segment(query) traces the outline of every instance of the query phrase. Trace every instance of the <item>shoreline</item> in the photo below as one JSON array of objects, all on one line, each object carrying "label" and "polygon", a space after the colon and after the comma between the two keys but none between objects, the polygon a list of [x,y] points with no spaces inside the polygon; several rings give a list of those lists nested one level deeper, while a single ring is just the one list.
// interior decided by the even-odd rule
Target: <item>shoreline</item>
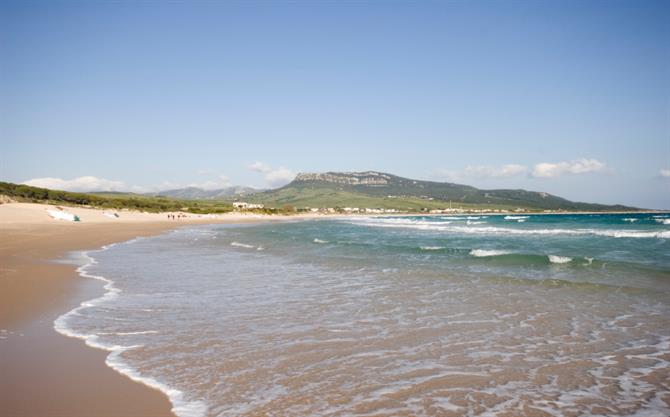
[{"label": "shoreline", "polygon": [[[165,388],[119,370],[109,363],[112,351],[86,343],[85,337],[66,336],[56,331],[55,321],[80,306],[82,302],[94,300],[104,296],[107,291],[98,280],[82,279],[76,264],[57,261],[74,252],[90,253],[112,243],[122,243],[134,238],[153,236],[183,227],[207,224],[232,224],[333,218],[403,216],[399,214],[372,215],[360,214],[351,216],[314,214],[285,216],[236,213],[213,216],[194,216],[179,220],[167,220],[166,214],[123,212],[118,220],[105,216],[103,210],[84,208],[66,208],[82,218],[82,222],[57,221],[47,216],[45,210],[53,206],[24,203],[0,204],[0,374],[0,414],[13,417],[43,415],[94,416],[174,416],[175,404],[171,402]],[[420,213],[407,216],[436,216],[509,215],[509,213],[462,213],[438,214]],[[514,213],[519,215],[578,214],[574,213]],[[666,214],[662,210],[647,213]]]},{"label": "shoreline", "polygon": [[[106,345],[98,341],[98,335],[79,333],[68,326],[67,319],[73,315],[77,315],[79,310],[93,306],[109,298],[115,297],[121,290],[114,286],[114,281],[101,275],[95,275],[87,272],[88,268],[98,262],[91,254],[105,251],[116,245],[123,245],[138,239],[135,238],[106,245],[96,249],[73,252],[67,254],[79,254],[88,260],[76,267],[76,272],[81,278],[98,281],[99,286],[103,284],[104,294],[96,298],[84,301],[77,307],[59,316],[53,323],[54,331],[66,337],[82,340],[89,347],[108,352],[105,363],[109,368],[135,382],[160,392],[166,396],[172,405],[171,412],[176,416],[185,415],[203,415],[207,407],[199,401],[183,401],[183,392],[167,385],[153,378],[140,375],[136,370],[120,359],[120,355],[129,350],[133,349],[133,346],[123,346]],[[166,231],[158,235],[170,232]]]},{"label": "shoreline", "polygon": [[110,351],[90,348],[83,340],[65,336],[55,330],[55,320],[76,308],[83,302],[102,297],[106,291],[98,280],[82,279],[77,270],[78,266],[71,263],[58,262],[71,253],[94,251],[106,245],[123,242],[139,237],[153,236],[181,227],[202,224],[223,224],[289,220],[295,217],[233,215],[210,218],[192,218],[172,221],[161,215],[123,212],[120,221],[103,216],[101,209],[76,209],[82,223],[56,221],[45,215],[43,204],[0,204],[0,342],[0,414],[13,417],[42,415],[95,416],[174,416],[173,406],[164,392],[118,372],[107,364]]}]

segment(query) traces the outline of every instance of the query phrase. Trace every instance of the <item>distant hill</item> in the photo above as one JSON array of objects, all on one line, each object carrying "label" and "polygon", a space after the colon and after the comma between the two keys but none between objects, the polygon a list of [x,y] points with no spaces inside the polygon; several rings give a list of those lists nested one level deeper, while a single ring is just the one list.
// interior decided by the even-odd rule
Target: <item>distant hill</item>
[{"label": "distant hill", "polygon": [[189,187],[162,191],[155,193],[148,193],[144,195],[158,196],[162,196],[179,199],[188,200],[226,200],[231,198],[231,197],[244,196],[264,190],[259,190],[254,188],[241,186],[233,186],[225,188],[213,190],[207,190],[196,187]]},{"label": "distant hill", "polygon": [[155,212],[178,211],[187,211],[193,213],[225,213],[233,210],[232,204],[225,201],[198,201],[172,198],[161,196],[149,196],[131,193],[109,192],[90,193],[72,192],[34,187],[23,184],[17,184],[5,182],[0,182],[0,196],[6,196],[2,200],[15,200],[21,202],[47,203],[52,204],[93,206],[108,209],[125,209]]},{"label": "distant hill", "polygon": [[471,208],[477,206],[508,208],[519,208],[543,210],[600,211],[621,211],[638,209],[621,205],[607,205],[569,201],[563,198],[546,193],[514,189],[483,190],[470,186],[445,182],[420,181],[374,171],[356,172],[300,173],[292,182],[281,188],[249,195],[249,201],[261,202],[271,206],[292,205],[299,207],[369,207],[415,209],[420,208],[446,208],[450,206]]}]

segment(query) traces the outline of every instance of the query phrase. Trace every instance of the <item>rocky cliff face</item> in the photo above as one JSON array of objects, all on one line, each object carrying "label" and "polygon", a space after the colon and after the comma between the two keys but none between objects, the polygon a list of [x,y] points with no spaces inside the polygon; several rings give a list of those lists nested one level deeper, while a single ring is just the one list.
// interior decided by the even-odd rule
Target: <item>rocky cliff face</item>
[{"label": "rocky cliff face", "polygon": [[310,182],[324,182],[336,184],[357,185],[388,185],[391,178],[389,175],[372,171],[366,172],[336,173],[301,173],[296,176],[295,181]]}]

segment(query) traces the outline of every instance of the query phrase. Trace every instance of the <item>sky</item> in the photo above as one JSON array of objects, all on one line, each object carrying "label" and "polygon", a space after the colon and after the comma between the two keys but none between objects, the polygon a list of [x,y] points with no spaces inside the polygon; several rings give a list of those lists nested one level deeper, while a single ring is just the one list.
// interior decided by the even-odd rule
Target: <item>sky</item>
[{"label": "sky", "polygon": [[298,172],[355,171],[375,170],[417,179],[463,183],[482,188],[520,188],[547,192],[574,200],[670,209],[670,1],[506,1],[194,2],[1,2],[0,7],[0,180],[68,190],[111,190],[150,191],[194,185],[212,189],[235,184],[266,188],[283,186]]}]

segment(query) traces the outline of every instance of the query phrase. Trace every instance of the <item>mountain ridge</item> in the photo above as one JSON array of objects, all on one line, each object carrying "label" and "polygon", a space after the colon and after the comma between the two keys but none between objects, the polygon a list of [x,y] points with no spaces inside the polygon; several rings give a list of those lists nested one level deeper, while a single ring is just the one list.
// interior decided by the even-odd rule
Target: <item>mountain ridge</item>
[{"label": "mountain ridge", "polygon": [[188,187],[159,191],[159,192],[146,193],[143,195],[154,196],[161,196],[180,199],[193,200],[215,200],[220,199],[224,200],[233,197],[240,197],[255,193],[264,191],[265,190],[244,186],[233,186],[210,190],[192,186]]},{"label": "mountain ridge", "polygon": [[[416,180],[378,171],[341,172],[332,171],[320,173],[306,172],[298,173],[292,182],[280,188],[250,195],[252,199],[259,202],[319,206],[325,199],[331,204],[339,201],[338,206],[351,205],[346,201],[354,199],[371,199],[387,206],[392,206],[393,201],[399,202],[404,199],[411,200],[414,206],[423,204],[428,208],[449,204],[516,207],[525,209],[548,210],[603,211],[639,210],[638,208],[621,205],[610,205],[572,201],[546,192],[530,191],[522,189],[479,189],[472,186],[447,182]],[[338,200],[338,193],[342,196]]]}]

